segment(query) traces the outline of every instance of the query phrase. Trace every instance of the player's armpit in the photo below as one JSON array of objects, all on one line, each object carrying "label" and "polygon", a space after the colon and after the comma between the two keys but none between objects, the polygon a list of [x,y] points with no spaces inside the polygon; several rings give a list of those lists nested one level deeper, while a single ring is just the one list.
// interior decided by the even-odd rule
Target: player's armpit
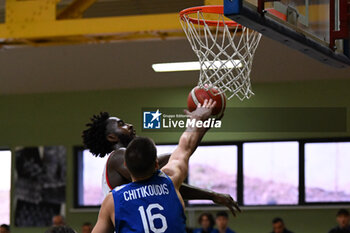
[{"label": "player's armpit", "polygon": [[92,233],[113,233],[114,231],[114,226],[113,222],[114,216],[114,203],[112,193],[109,193],[104,200],[101,206],[97,222],[94,228],[93,229]]}]

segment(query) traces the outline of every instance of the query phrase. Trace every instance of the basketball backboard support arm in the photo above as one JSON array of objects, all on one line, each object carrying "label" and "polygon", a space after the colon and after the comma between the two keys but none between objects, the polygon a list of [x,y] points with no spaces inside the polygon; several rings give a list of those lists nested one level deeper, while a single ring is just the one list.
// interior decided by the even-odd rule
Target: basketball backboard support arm
[{"label": "basketball backboard support arm", "polygon": [[[278,41],[311,57],[321,62],[335,67],[342,68],[348,67],[350,64],[350,57],[334,51],[334,43],[320,43],[313,35],[299,32],[297,28],[292,25],[288,25],[279,18],[264,10],[264,2],[268,2],[265,0],[258,0],[258,5],[255,6],[246,1],[238,0],[224,0],[224,12],[225,16],[247,27],[257,31],[270,38]],[[348,29],[346,27],[346,33],[340,31],[347,26],[348,14],[342,16],[340,11],[340,21],[339,30],[335,31],[335,26],[330,36],[330,41],[337,39],[343,39],[348,37]],[[347,4],[347,0],[339,0],[340,4]],[[344,9],[342,11],[344,15]],[[344,23],[346,20],[346,26]]]},{"label": "basketball backboard support arm", "polygon": [[339,11],[339,24],[337,29],[336,26],[336,18],[335,13],[336,9],[335,4],[336,0],[330,0],[330,48],[334,50],[335,48],[335,40],[340,39],[347,39],[349,35],[348,28],[349,19],[348,12],[348,6],[349,4],[347,0],[339,0],[339,7],[338,5]]}]

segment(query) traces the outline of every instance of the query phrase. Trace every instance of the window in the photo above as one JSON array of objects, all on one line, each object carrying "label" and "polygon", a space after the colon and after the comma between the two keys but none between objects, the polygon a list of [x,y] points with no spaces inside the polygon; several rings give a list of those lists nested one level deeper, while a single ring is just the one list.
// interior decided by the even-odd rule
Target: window
[{"label": "window", "polygon": [[88,150],[81,149],[77,151],[77,167],[78,187],[77,194],[78,198],[77,202],[79,207],[86,206],[98,206],[103,202],[104,196],[102,190],[102,176],[104,168],[108,158],[108,156],[102,158],[93,156]]},{"label": "window", "polygon": [[173,144],[174,145],[158,145],[156,146],[157,150],[157,152],[158,156],[164,154],[170,154],[176,149],[177,145]]},{"label": "window", "polygon": [[350,178],[349,174],[350,168],[350,142],[338,142],[334,143],[305,143],[305,202],[350,202]]},{"label": "window", "polygon": [[299,167],[298,163],[299,147],[298,142],[259,142],[255,143],[243,143],[243,158],[244,190],[244,205],[293,205],[298,204],[298,175]]},{"label": "window", "polygon": [[[237,147],[236,145],[212,145],[208,146],[199,146],[193,155],[191,156],[189,164],[188,183],[191,185],[202,188],[207,189],[221,193],[226,193],[231,195],[235,199],[237,199]],[[188,202],[191,204],[211,204],[214,202],[203,200],[193,200]]]},{"label": "window", "polygon": [[[237,189],[237,145],[209,145],[207,146],[199,146],[195,152],[191,157],[189,163],[188,180],[188,184],[201,188],[212,190],[217,192],[230,194],[233,198],[237,197],[236,191]],[[157,145],[157,151],[158,155],[167,153],[171,153],[175,150],[177,145]],[[213,201],[201,200],[190,200],[188,203],[192,205],[213,204]]]},{"label": "window", "polygon": [[0,184],[0,201],[1,199],[0,206],[0,223],[3,224],[9,224],[10,222],[10,200],[11,178],[11,151],[9,150],[0,150],[0,177],[1,175]]}]

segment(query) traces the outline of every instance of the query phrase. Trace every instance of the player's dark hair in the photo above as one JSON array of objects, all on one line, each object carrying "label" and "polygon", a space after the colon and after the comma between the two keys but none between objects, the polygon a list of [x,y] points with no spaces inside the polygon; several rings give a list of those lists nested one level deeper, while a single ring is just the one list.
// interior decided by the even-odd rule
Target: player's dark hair
[{"label": "player's dark hair", "polygon": [[223,211],[219,211],[218,213],[217,211],[216,217],[224,217],[228,219],[229,216],[228,216],[227,212]]},{"label": "player's dark hair", "polygon": [[0,227],[6,229],[8,231],[10,231],[10,226],[6,224],[1,224]]},{"label": "player's dark hair", "polygon": [[106,137],[106,127],[108,122],[107,121],[110,117],[109,113],[105,112],[102,112],[98,115],[94,115],[91,119],[91,123],[85,125],[89,128],[85,130],[84,129],[82,136],[84,145],[94,156],[99,157],[103,157],[113,151],[113,143],[108,141]]},{"label": "player's dark hair", "polygon": [[282,218],[278,217],[277,217],[273,219],[272,222],[274,224],[280,222],[284,224],[284,222]]},{"label": "player's dark hair", "polygon": [[146,137],[138,137],[133,139],[127,147],[125,155],[125,159],[126,165],[132,175],[137,178],[141,178],[152,174],[154,171],[157,155],[157,151],[153,141]]},{"label": "player's dark hair", "polygon": [[55,226],[53,227],[52,227],[45,231],[45,233],[75,233],[77,232],[70,227],[68,226]]},{"label": "player's dark hair", "polygon": [[198,221],[198,222],[201,226],[202,219],[205,215],[208,219],[210,223],[210,227],[213,227],[215,225],[215,221],[213,215],[209,213],[203,213],[199,216]]},{"label": "player's dark hair", "polygon": [[338,211],[336,216],[350,216],[349,211],[345,209],[339,209],[339,211]]}]

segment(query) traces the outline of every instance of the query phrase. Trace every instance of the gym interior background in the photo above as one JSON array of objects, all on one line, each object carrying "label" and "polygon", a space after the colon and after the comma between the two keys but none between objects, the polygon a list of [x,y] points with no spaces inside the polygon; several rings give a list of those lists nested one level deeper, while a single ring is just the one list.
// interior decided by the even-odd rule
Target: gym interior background
[{"label": "gym interior background", "polygon": [[[134,124],[138,134],[151,137],[158,143],[176,143],[181,133],[171,133],[163,134],[142,132],[141,111],[142,107],[186,107],[187,94],[196,84],[199,72],[155,73],[151,68],[151,64],[158,62],[197,60],[185,38],[171,38],[111,42],[70,45],[33,46],[4,46],[0,51],[0,147],[14,150],[17,146],[64,145],[67,151],[66,201],[65,214],[67,223],[79,232],[82,224],[87,221],[95,223],[99,209],[88,210],[74,208],[74,165],[73,148],[82,145],[81,134],[90,116],[101,111],[106,111]],[[253,64],[252,79],[255,96],[242,102],[234,98],[227,102],[227,107],[345,107],[347,111],[347,123],[349,119],[350,95],[348,89],[350,82],[349,68],[339,69],[326,66],[284,46],[263,37],[258,49]],[[350,207],[346,204],[338,205],[301,206],[278,208],[243,208],[243,213],[236,218],[230,217],[230,227],[237,232],[249,232],[254,233],[271,231],[271,220],[277,216],[284,218],[288,228],[295,232],[305,232],[309,233],[326,232],[335,225],[335,214],[340,207]],[[228,142],[244,140],[271,140],[350,137],[348,125],[346,132],[327,133],[321,132],[285,132],[207,133],[203,142]],[[199,208],[186,210],[190,227],[197,226],[196,218],[201,212]],[[11,222],[12,232],[43,233],[46,228],[31,228],[15,227]],[[11,221],[14,217],[14,191],[11,189]],[[246,122],[234,122],[224,117],[226,124],[243,124]],[[14,188],[14,173],[11,174],[11,183]],[[12,171],[14,171],[14,156],[12,156]],[[217,209],[208,209],[215,214]]]}]

